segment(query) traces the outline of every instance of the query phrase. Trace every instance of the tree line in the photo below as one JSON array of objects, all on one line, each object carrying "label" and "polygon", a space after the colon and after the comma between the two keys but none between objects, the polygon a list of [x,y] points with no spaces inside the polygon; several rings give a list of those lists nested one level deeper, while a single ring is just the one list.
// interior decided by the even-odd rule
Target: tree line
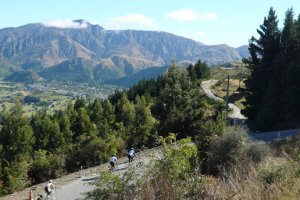
[{"label": "tree line", "polygon": [[299,125],[300,113],[300,51],[300,16],[295,20],[293,9],[288,9],[285,16],[283,28],[281,30],[278,26],[278,21],[276,13],[274,9],[270,8],[268,15],[264,20],[257,31],[259,38],[252,37],[249,42],[249,50],[251,57],[245,61],[252,74],[246,79],[246,107],[243,112],[248,118],[248,124],[251,129],[261,131],[288,128],[294,128]]},{"label": "tree line", "polygon": [[30,117],[23,116],[21,101],[16,101],[14,107],[0,115],[0,194],[5,195],[22,189],[28,186],[61,176],[63,174],[76,171],[82,167],[90,167],[106,162],[113,155],[121,156],[126,154],[126,149],[131,146],[140,149],[144,147],[151,147],[159,145],[162,137],[166,137],[170,133],[176,134],[178,138],[193,137],[201,137],[204,144],[212,130],[217,130],[215,125],[220,124],[220,130],[225,123],[221,115],[224,105],[209,99],[204,95],[199,86],[202,80],[209,78],[209,70],[206,64],[199,61],[195,65],[191,65],[187,68],[177,67],[173,65],[169,67],[168,72],[156,79],[141,81],[127,91],[117,91],[106,99],[99,99],[89,102],[81,98],[77,98],[74,103],[70,102],[66,108],[51,115],[45,110],[39,111]]}]

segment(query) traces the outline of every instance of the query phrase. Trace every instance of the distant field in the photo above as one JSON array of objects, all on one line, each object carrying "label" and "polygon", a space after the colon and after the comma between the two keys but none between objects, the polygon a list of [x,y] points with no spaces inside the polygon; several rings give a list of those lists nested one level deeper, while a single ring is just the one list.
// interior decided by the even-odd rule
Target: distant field
[{"label": "distant field", "polygon": [[90,99],[102,97],[103,98],[113,92],[118,87],[112,86],[104,86],[106,85],[93,86],[91,87],[87,85],[75,84],[71,84],[63,83],[65,84],[55,83],[47,83],[28,85],[17,83],[12,83],[8,82],[0,81],[0,112],[8,110],[13,106],[15,101],[18,99],[22,101],[27,96],[32,96],[40,99],[40,102],[31,104],[27,104],[23,103],[23,107],[24,115],[29,116],[40,110],[47,110],[48,113],[52,113],[59,110],[66,108],[66,107],[70,101],[74,101],[77,96],[89,96]]},{"label": "distant field", "polygon": [[218,67],[212,67],[211,69],[211,73],[212,79],[222,80],[226,78],[229,74],[229,76],[233,76],[237,75],[238,71],[236,68],[230,68],[226,69]]}]

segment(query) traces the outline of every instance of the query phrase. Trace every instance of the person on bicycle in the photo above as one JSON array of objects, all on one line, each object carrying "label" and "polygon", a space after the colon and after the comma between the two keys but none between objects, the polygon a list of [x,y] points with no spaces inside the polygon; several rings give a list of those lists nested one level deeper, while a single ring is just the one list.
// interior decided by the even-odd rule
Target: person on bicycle
[{"label": "person on bicycle", "polygon": [[110,163],[111,169],[110,167],[111,171],[113,171],[115,170],[115,165],[117,161],[117,157],[116,156],[112,156],[111,160],[110,158]]},{"label": "person on bicycle", "polygon": [[133,160],[134,155],[135,157],[135,152],[133,147],[132,147],[128,149],[128,156],[129,162],[130,164]]},{"label": "person on bicycle", "polygon": [[51,197],[50,196],[55,187],[52,181],[53,180],[50,180],[46,183],[45,187],[45,191],[47,195],[47,197]]}]

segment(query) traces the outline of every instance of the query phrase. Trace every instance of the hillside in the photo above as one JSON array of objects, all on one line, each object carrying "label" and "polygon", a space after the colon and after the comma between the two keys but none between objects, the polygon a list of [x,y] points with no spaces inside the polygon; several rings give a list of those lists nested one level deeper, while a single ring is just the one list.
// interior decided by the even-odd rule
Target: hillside
[{"label": "hillside", "polygon": [[17,71],[21,70],[20,66],[10,63],[8,60],[2,57],[0,57],[0,80],[9,75]]},{"label": "hillside", "polygon": [[237,48],[237,50],[239,53],[241,57],[245,58],[249,58],[250,56],[249,50],[248,49],[248,45],[244,45],[242,46]]},{"label": "hillside", "polygon": [[3,80],[13,82],[30,83],[35,82],[41,80],[41,77],[34,71],[18,71],[20,72],[16,72],[8,76]]},{"label": "hillside", "polygon": [[147,80],[158,77],[166,72],[168,68],[168,66],[163,66],[165,67],[150,67],[140,71],[134,74],[124,77],[117,79],[110,80],[105,82],[105,84],[121,86],[126,87],[131,87],[136,84],[140,81],[143,80]]},{"label": "hillside", "polygon": [[[5,28],[0,30],[0,55],[12,64],[21,66],[22,70],[33,70],[39,73],[46,78],[51,79],[57,79],[57,73],[62,71],[65,74],[71,71],[77,76],[71,79],[88,82],[92,81],[99,82],[103,82],[107,80],[128,76],[141,70],[153,66],[164,66],[169,64],[171,60],[176,59],[177,63],[195,62],[199,59],[206,62],[211,65],[241,60],[245,54],[239,52],[239,50],[226,45],[205,45],[190,39],[165,32],[155,31],[119,30],[107,30],[98,25],[93,25],[88,23],[83,20],[77,20],[73,22],[82,25],[86,25],[79,28],[63,28],[51,27],[37,23],[14,28]],[[92,75],[87,77],[77,77],[81,75],[82,69],[81,63],[74,61],[80,58],[86,63],[84,66],[85,70],[92,72]],[[62,76],[58,79],[70,80],[70,76]],[[68,68],[70,64],[75,65],[72,70]],[[53,70],[48,70],[51,68],[56,68]]]}]

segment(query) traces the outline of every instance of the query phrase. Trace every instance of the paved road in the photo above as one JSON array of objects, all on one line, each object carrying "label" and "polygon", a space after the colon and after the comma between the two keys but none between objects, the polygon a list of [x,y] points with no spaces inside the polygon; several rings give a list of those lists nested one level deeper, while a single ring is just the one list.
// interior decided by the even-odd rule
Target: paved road
[{"label": "paved road", "polygon": [[[212,93],[211,88],[214,85],[219,81],[217,80],[210,80],[206,81],[203,81],[201,84],[202,89],[203,89],[207,96],[215,100],[220,101],[224,101],[223,99],[216,96]],[[245,116],[241,114],[241,110],[235,104],[231,103],[227,104],[232,111],[231,111],[228,116],[233,119],[236,120],[245,120],[246,118]]]},{"label": "paved road", "polygon": [[[55,200],[80,200],[84,199],[84,193],[92,190],[93,188],[94,187],[88,184],[98,179],[98,175],[89,175],[87,176],[83,176],[83,177],[68,184],[63,186],[61,189],[57,190],[56,194],[54,195],[56,196]],[[129,165],[136,166],[144,166],[148,165],[151,159],[154,158],[159,158],[161,155],[160,150],[158,148],[154,149],[148,150],[137,155],[134,162]],[[117,165],[117,169],[115,173],[123,174],[127,169],[128,167],[128,163],[127,158],[123,158],[118,162],[121,163]],[[144,167],[140,167],[136,169],[140,172],[144,171]],[[109,170],[108,169],[108,164],[103,164],[103,169]]]},{"label": "paved road", "polygon": [[284,138],[291,137],[295,136],[296,134],[300,134],[300,130],[298,129],[291,129],[291,130],[273,131],[269,132],[257,133],[258,132],[254,133],[254,132],[249,133],[250,137],[256,140],[260,140],[263,141],[268,142],[276,140],[279,140]]},{"label": "paved road", "polygon": [[[252,139],[257,140],[268,142],[294,136],[298,133],[300,133],[300,129],[290,129],[292,130],[275,131],[259,133],[260,132],[248,132],[248,134]],[[237,125],[243,124],[244,126],[246,117],[245,116],[241,114],[241,110],[235,104],[229,103],[228,105],[232,110],[233,111],[228,114],[229,118],[233,119],[235,124],[239,124]],[[208,97],[218,101],[224,101],[224,100],[214,95],[211,90],[211,87],[219,81],[217,80],[209,80],[207,81],[203,81],[201,85],[202,88]]]}]

